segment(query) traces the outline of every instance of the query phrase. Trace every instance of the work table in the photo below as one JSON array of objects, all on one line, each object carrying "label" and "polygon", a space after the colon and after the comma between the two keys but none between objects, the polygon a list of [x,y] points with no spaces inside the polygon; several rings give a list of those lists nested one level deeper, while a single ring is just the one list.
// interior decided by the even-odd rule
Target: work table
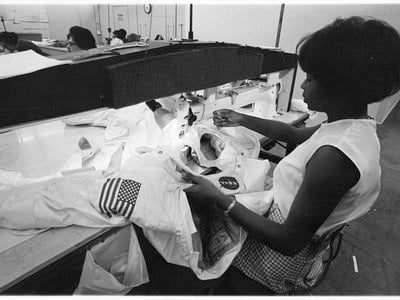
[{"label": "work table", "polygon": [[[54,175],[74,152],[79,151],[78,142],[81,136],[90,136],[91,140],[100,145],[104,143],[104,129],[98,127],[82,126],[67,126],[59,120],[54,120],[48,122],[15,129],[0,133],[0,168],[6,170],[20,172],[27,177],[38,177]],[[85,245],[110,230],[109,228],[89,228],[77,226],[71,226],[63,228],[54,228],[34,236],[21,238],[22,242],[0,253],[0,293],[45,267],[71,252]]]},{"label": "work table", "polygon": [[[0,168],[12,171],[20,172],[27,177],[38,177],[52,175],[56,173],[73,153],[79,151],[78,142],[82,136],[88,137],[98,145],[103,145],[104,141],[104,128],[88,126],[66,126],[59,118],[49,121],[24,127],[8,128],[7,132],[0,133]],[[75,251],[79,251],[82,256],[87,248],[98,242],[110,233],[115,232],[119,228],[89,228],[77,226],[69,226],[67,227],[50,229],[29,238],[25,238],[19,243],[14,245],[0,253],[0,293],[6,293],[9,289],[38,272],[55,263]],[[291,112],[283,114],[276,119],[294,125],[304,121],[305,114]]]}]

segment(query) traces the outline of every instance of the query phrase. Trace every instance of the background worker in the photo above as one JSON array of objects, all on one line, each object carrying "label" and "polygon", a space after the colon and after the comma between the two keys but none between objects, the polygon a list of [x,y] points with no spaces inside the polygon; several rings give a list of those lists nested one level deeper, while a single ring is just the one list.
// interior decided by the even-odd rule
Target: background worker
[{"label": "background worker", "polygon": [[17,34],[14,32],[2,31],[4,32],[0,32],[0,50],[5,53],[12,53],[25,51],[30,50],[32,50],[39,54],[44,56],[48,56],[50,54],[48,54],[42,50],[39,46],[35,45],[33,42],[21,39],[19,39]]},{"label": "background worker", "polygon": [[83,50],[88,50],[94,48],[96,48],[96,44],[95,39],[92,34],[88,29],[78,26],[75,26],[71,27],[67,36],[68,42],[67,47],[69,52],[71,52]]}]

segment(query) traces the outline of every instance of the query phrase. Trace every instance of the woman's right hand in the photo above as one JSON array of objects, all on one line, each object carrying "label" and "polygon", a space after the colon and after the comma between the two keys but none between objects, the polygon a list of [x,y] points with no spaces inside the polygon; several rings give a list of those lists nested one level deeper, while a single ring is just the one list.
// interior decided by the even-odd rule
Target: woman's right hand
[{"label": "woman's right hand", "polygon": [[219,128],[220,127],[233,127],[240,126],[244,118],[244,115],[229,109],[222,109],[213,112],[213,121],[215,126]]}]

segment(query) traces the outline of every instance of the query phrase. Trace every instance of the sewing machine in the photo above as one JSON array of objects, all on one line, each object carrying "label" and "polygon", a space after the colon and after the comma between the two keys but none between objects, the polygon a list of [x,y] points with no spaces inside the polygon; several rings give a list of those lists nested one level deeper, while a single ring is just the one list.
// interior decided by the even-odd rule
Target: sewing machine
[{"label": "sewing machine", "polygon": [[[230,109],[240,111],[251,114],[255,116],[266,118],[271,118],[277,115],[277,106],[278,94],[281,83],[279,79],[272,81],[278,76],[270,76],[271,80],[260,81],[256,80],[241,80],[219,86],[198,91],[180,94],[168,98],[172,103],[172,111],[176,111],[176,114],[179,119],[185,119],[180,122],[182,123],[186,122],[190,126],[195,122],[212,118],[214,111],[221,109]],[[276,73],[271,75],[278,75]]]},{"label": "sewing machine", "polygon": [[[67,128],[58,120],[41,124],[31,122],[87,111],[107,107],[118,108],[154,99],[167,97],[175,99],[176,110],[182,118],[189,117],[189,107],[197,120],[210,118],[214,110],[222,108],[240,109],[259,116],[272,117],[288,111],[297,62],[295,55],[274,50],[223,43],[183,42],[151,42],[145,47],[135,45],[110,52],[108,48],[100,48],[90,52],[70,53],[59,59],[72,59],[73,63],[1,80],[2,102],[0,112],[0,129],[7,132],[2,134],[0,145],[2,159],[0,167],[23,172],[30,172],[29,176],[43,176],[57,169],[56,164],[62,164],[72,152],[71,140],[91,132],[102,138],[104,132],[99,128]],[[69,260],[82,259],[86,249],[117,229],[98,229],[70,226],[65,228],[51,229],[0,253],[0,293],[30,293],[32,286],[45,283],[52,278],[57,278],[54,273],[68,273]],[[299,116],[293,116],[286,121],[290,123]]]}]

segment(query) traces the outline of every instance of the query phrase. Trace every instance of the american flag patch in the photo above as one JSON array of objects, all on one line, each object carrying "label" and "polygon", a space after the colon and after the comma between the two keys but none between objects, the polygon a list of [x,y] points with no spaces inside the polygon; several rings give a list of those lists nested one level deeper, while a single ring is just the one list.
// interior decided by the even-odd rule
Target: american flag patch
[{"label": "american flag patch", "polygon": [[129,219],[131,216],[139,194],[141,183],[137,182],[133,180],[129,180],[120,178],[108,178],[103,185],[102,190],[100,196],[99,206],[101,213],[105,214],[110,217],[114,214],[119,214]]}]

